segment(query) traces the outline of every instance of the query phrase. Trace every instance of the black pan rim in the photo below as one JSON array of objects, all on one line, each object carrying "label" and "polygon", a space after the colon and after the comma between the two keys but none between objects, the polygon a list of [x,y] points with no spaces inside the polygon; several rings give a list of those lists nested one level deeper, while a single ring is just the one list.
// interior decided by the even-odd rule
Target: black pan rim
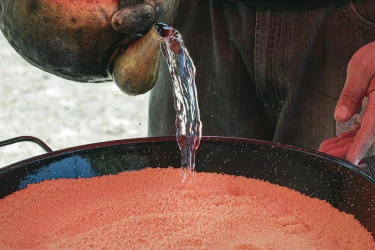
[{"label": "black pan rim", "polygon": [[[25,166],[34,162],[71,153],[87,150],[104,148],[118,145],[159,142],[167,142],[176,141],[175,136],[163,136],[161,137],[146,137],[126,139],[115,140],[93,143],[62,149],[28,158],[11,164],[0,169],[0,175],[11,170]],[[206,136],[202,136],[202,142],[209,141],[228,142],[233,143],[252,144],[265,145],[263,146],[274,147],[294,151],[298,151],[304,154],[308,154],[340,165],[349,169],[362,176],[371,182],[375,184],[375,178],[353,165],[346,161],[327,154],[310,149],[279,143],[254,139],[243,138],[239,137]]]}]

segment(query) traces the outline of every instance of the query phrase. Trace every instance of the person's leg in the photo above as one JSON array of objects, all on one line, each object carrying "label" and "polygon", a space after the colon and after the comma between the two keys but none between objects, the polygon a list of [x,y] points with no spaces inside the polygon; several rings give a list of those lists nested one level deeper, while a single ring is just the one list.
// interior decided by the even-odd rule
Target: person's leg
[{"label": "person's leg", "polygon": [[[281,91],[285,102],[281,110],[273,141],[282,143],[296,145],[317,150],[321,142],[328,138],[336,136],[337,129],[340,129],[333,117],[335,107],[345,83],[347,66],[354,53],[363,46],[375,40],[375,2],[371,0],[362,0],[345,4],[304,11],[281,11],[276,15],[281,15],[283,19],[280,38],[277,43],[278,51],[273,60],[275,62],[276,76],[275,84]],[[375,173],[374,159],[368,159],[371,170]]]},{"label": "person's leg", "polygon": [[[279,13],[283,19],[282,30],[279,43],[279,51],[275,58],[277,73],[277,86],[285,93],[284,97],[285,103],[280,113],[279,121],[276,129],[274,141],[316,149],[323,140],[336,135],[336,125],[333,115],[336,104],[345,83],[347,65],[353,54],[364,45],[375,40],[375,24],[368,20],[364,20],[355,10],[355,5],[351,3],[304,11],[283,11]],[[368,5],[365,9],[375,17],[375,1],[365,0],[361,4]]]},{"label": "person's leg", "polygon": [[[245,53],[247,58],[253,58],[255,14],[255,8],[241,4],[236,4],[229,1],[210,1],[196,0],[194,1],[185,1],[176,18],[175,26],[182,34],[190,54],[195,64],[197,73],[196,78],[197,89],[204,135],[226,136],[252,138],[266,140],[272,140],[275,126],[270,117],[265,114],[263,104],[257,96],[254,82],[253,61],[244,60],[243,56]],[[173,105],[172,83],[165,63],[162,59],[159,79],[150,95],[149,122],[149,136],[175,135],[175,113]],[[246,42],[246,46],[241,45]]]},{"label": "person's leg", "polygon": [[[335,45],[341,37],[342,30],[336,30],[339,25],[336,20],[346,11],[347,5],[333,5],[322,8],[299,10],[255,9],[245,2],[237,5],[225,5],[222,17],[215,19],[215,15],[210,15],[216,41],[212,45],[216,62],[213,66],[221,65],[229,76],[235,77],[238,66],[230,68],[234,61],[225,56],[239,53],[237,58],[241,58],[248,74],[248,78],[241,78],[246,80],[241,86],[252,86],[245,92],[239,93],[236,98],[248,99],[256,101],[257,105],[247,105],[248,111],[242,113],[246,116],[234,121],[246,131],[239,133],[241,137],[256,138],[316,149],[321,141],[335,134],[335,122],[333,118],[333,111],[345,80],[346,65],[354,51],[347,51],[346,55],[340,55],[342,47]],[[265,125],[271,126],[266,136],[260,136],[258,131],[245,127],[240,123],[253,112],[251,118],[255,119],[256,115],[261,115],[263,123],[254,123],[258,129]],[[222,86],[235,86],[223,81],[224,78],[219,77],[214,81]],[[220,135],[236,136],[230,129]],[[218,114],[219,106],[215,109],[210,109],[213,115]],[[208,62],[207,57],[203,56],[202,63]],[[218,103],[223,107],[227,102]],[[202,93],[202,85],[197,91]],[[227,50],[234,47],[235,51]],[[215,28],[219,26],[227,29]],[[270,139],[270,133],[274,133]],[[224,40],[227,36],[229,41]],[[229,89],[233,93],[234,89]]]}]

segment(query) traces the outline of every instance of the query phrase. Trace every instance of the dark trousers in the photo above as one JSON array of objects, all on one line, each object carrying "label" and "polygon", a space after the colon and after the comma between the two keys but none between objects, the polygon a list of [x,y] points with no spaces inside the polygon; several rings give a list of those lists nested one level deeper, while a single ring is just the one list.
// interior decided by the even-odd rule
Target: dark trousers
[{"label": "dark trousers", "polygon": [[[313,149],[317,149],[323,140],[336,135],[336,123],[333,116],[335,107],[345,82],[348,63],[354,53],[362,46],[375,40],[375,1],[369,0],[324,6],[319,8],[286,10],[256,8],[242,1],[216,0],[191,0],[183,2],[175,21],[175,27],[181,32],[197,70],[196,81],[204,136],[212,135],[249,138],[271,141]],[[159,79],[150,96],[149,121],[149,136],[175,135],[175,130],[172,85],[166,63],[162,60]]]}]

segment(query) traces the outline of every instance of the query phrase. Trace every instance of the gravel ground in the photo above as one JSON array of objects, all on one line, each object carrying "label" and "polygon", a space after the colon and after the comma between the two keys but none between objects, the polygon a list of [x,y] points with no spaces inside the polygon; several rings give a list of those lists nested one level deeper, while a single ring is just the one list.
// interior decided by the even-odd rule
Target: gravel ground
[{"label": "gravel ground", "polygon": [[[95,84],[73,82],[56,77],[30,65],[17,54],[0,31],[0,141],[23,135],[35,136],[42,140],[54,150],[80,145],[103,141],[143,137],[147,137],[147,116],[148,94],[135,97],[127,96],[118,89],[114,82]],[[29,142],[24,142],[0,148],[0,167],[5,166],[11,163],[44,153],[37,145]]]}]

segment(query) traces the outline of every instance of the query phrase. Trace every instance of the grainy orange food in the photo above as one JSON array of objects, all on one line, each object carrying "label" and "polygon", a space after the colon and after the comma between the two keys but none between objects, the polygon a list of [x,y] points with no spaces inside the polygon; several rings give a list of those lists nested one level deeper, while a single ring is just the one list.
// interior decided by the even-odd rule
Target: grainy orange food
[{"label": "grainy orange food", "polygon": [[183,249],[355,249],[375,249],[374,238],[352,216],[339,211],[326,202],[308,197],[290,189],[257,180],[225,175],[202,173],[196,174],[196,183],[182,184],[179,177],[179,169],[148,169],[89,179],[65,179],[53,180],[31,185],[26,188],[0,200],[0,249]]}]

